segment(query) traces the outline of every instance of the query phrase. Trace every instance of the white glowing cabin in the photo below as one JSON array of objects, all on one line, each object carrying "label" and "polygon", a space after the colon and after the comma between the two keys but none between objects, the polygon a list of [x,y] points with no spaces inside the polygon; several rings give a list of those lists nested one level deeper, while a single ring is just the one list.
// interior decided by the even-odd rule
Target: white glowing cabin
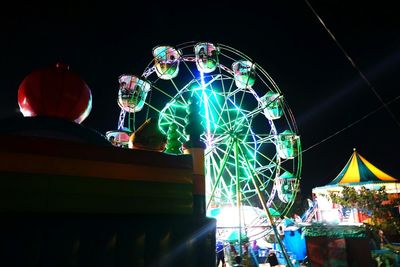
[{"label": "white glowing cabin", "polygon": [[277,146],[277,151],[279,156],[284,159],[291,159],[297,156],[298,152],[298,142],[299,136],[289,130],[285,130],[285,131],[279,134],[277,138],[278,138],[276,146]]},{"label": "white glowing cabin", "polygon": [[112,145],[119,147],[122,147],[127,148],[129,144],[129,140],[131,133],[130,131],[116,130],[118,131],[108,131],[106,134],[106,139],[110,141]]},{"label": "white glowing cabin", "polygon": [[263,108],[265,117],[270,120],[273,120],[281,118],[283,111],[281,101],[282,96],[278,93],[276,93],[272,91],[269,91],[260,99],[262,107]]},{"label": "white glowing cabin", "polygon": [[291,201],[295,195],[293,192],[296,190],[296,182],[297,180],[295,176],[291,173],[287,171],[284,172],[284,173],[275,179],[275,182],[278,194],[279,199],[283,202],[286,203]]},{"label": "white glowing cabin", "polygon": [[155,69],[157,75],[160,79],[167,80],[175,78],[178,74],[179,70],[179,66],[181,55],[179,51],[174,48],[170,46],[158,46],[153,48],[153,52]]},{"label": "white glowing cabin", "polygon": [[118,105],[124,110],[128,112],[135,112],[140,111],[143,107],[148,93],[151,89],[150,83],[147,82],[140,79],[135,76],[131,75],[120,75],[119,80]]},{"label": "white glowing cabin", "polygon": [[215,44],[202,42],[203,43],[197,43],[195,47],[194,48],[195,52],[196,64],[198,70],[205,73],[209,73],[215,70],[219,62],[218,59],[219,49],[214,45]]},{"label": "white glowing cabin", "polygon": [[256,76],[255,69],[255,64],[249,61],[245,60],[241,60],[234,62],[232,65],[232,69],[234,73],[235,83],[237,87],[242,89],[251,87],[254,85]]}]

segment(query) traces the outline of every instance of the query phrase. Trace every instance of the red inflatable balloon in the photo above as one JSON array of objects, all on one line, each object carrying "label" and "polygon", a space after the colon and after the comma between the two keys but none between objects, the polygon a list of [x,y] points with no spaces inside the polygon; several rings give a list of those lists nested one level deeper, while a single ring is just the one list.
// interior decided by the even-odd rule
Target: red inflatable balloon
[{"label": "red inflatable balloon", "polygon": [[18,102],[22,113],[25,117],[34,116],[44,116],[61,118],[80,123],[89,115],[92,105],[92,97],[90,89],[84,81],[76,74],[70,71],[68,66],[59,63],[53,67],[36,70],[29,74],[22,82],[19,87],[18,94]]}]

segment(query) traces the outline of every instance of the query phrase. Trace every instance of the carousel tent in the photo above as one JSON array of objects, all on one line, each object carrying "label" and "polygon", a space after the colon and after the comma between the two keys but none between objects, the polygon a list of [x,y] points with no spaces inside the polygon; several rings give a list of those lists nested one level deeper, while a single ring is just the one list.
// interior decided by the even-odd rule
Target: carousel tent
[{"label": "carousel tent", "polygon": [[[400,193],[400,182],[395,178],[387,174],[376,167],[362,156],[355,149],[347,163],[335,179],[325,186],[313,188],[312,192],[318,204],[318,209],[317,216],[319,221],[324,220],[342,220],[337,218],[342,216],[349,217],[344,214],[338,214],[338,208],[332,204],[327,196],[330,192],[334,191],[338,192],[342,190],[343,186],[351,186],[357,189],[361,188],[362,186],[368,189],[378,189],[385,185],[387,194],[395,194]],[[354,222],[358,222],[358,218],[355,218]]]},{"label": "carousel tent", "polygon": [[382,171],[369,162],[354,149],[353,153],[345,166],[335,179],[332,180],[328,185],[321,187],[314,188],[312,193],[325,191],[329,189],[333,190],[342,186],[351,186],[360,187],[362,186],[376,188],[385,185],[387,190],[393,190],[400,189],[400,184],[398,180]]}]

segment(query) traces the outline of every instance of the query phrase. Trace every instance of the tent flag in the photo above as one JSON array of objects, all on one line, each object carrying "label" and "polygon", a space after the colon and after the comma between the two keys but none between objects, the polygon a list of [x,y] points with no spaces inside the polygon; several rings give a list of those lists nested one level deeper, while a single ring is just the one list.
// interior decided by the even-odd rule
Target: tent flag
[{"label": "tent flag", "polygon": [[354,151],[349,160],[343,169],[335,179],[328,184],[330,185],[359,183],[368,182],[397,182],[397,179],[387,174],[380,170],[372,164],[363,157],[354,149]]}]

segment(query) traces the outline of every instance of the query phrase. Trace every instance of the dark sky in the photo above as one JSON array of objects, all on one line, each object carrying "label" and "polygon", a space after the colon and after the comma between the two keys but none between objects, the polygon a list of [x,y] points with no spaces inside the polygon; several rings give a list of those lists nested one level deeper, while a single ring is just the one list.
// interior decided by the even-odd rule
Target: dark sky
[{"label": "dark sky", "polygon": [[[313,14],[304,1],[254,1],[250,0],[239,5],[232,1],[194,1],[190,4],[176,1],[132,1],[128,3],[109,1],[104,4],[72,1],[64,4],[58,1],[47,3],[35,1],[10,3],[8,8],[2,8],[0,12],[0,23],[1,35],[0,118],[18,115],[17,92],[19,83],[35,68],[51,65],[60,60],[68,63],[75,72],[79,73],[90,87],[93,95],[93,110],[84,124],[103,133],[116,128],[119,111],[116,101],[118,75],[125,73],[141,73],[151,59],[151,49],[158,44],[176,45],[188,41],[207,41],[229,45],[248,55],[269,72],[283,92],[296,118],[304,150],[301,189],[308,195],[313,187],[325,185],[336,177],[347,161],[354,147],[368,160],[387,173],[400,179],[399,157],[400,149],[400,128],[385,109],[381,109],[347,129],[342,130],[383,105],[374,93],[363,81]],[[338,40],[370,81],[381,98],[387,102],[400,95],[400,17],[396,1],[321,1],[309,0]],[[400,122],[400,99],[387,105]],[[344,131],[308,150],[307,149],[340,130]]]}]

